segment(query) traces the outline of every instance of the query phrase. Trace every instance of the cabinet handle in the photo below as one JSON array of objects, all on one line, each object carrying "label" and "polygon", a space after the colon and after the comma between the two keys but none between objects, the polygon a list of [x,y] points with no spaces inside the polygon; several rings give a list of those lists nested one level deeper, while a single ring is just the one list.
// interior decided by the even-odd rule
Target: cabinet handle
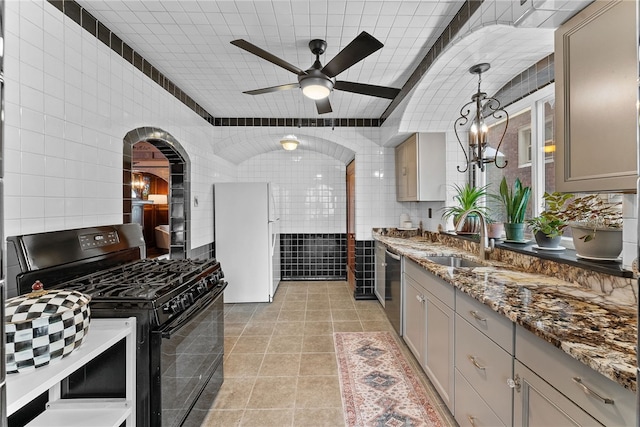
[{"label": "cabinet handle", "polygon": [[475,427],[475,420],[476,418],[470,415],[468,416],[467,417],[472,427]]},{"label": "cabinet handle", "polygon": [[477,311],[473,310],[471,310],[470,313],[475,319],[482,322],[486,322],[487,320],[487,319],[480,316],[479,315]]},{"label": "cabinet handle", "polygon": [[420,295],[416,295],[416,299],[421,303],[424,303],[425,301],[425,300],[424,296]]},{"label": "cabinet handle", "polygon": [[509,387],[519,392],[521,387],[520,378],[518,374],[516,374],[514,378],[508,378],[506,382]]},{"label": "cabinet handle", "polygon": [[598,393],[592,390],[581,381],[583,380],[579,377],[573,377],[572,380],[579,386],[580,386],[585,394],[590,395],[601,401],[602,403],[607,404],[614,404],[614,400],[600,396]]},{"label": "cabinet handle", "polygon": [[402,175],[405,176],[407,175],[407,169],[408,168],[404,167],[402,169]]},{"label": "cabinet handle", "polygon": [[484,371],[486,368],[478,363],[476,359],[473,355],[468,355],[468,358],[473,365],[477,368]]}]

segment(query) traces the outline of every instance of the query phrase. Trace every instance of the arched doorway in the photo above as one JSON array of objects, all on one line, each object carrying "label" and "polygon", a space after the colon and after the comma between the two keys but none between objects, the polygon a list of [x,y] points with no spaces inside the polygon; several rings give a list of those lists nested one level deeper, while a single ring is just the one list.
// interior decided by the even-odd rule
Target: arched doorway
[{"label": "arched doorway", "polygon": [[156,147],[167,159],[169,163],[169,223],[170,241],[169,256],[173,259],[179,259],[188,257],[190,225],[190,213],[189,209],[190,191],[190,160],[185,150],[173,136],[161,129],[152,127],[142,127],[128,132],[123,141],[123,223],[133,223],[132,208],[133,204],[132,191],[133,145],[139,142],[147,142]]}]

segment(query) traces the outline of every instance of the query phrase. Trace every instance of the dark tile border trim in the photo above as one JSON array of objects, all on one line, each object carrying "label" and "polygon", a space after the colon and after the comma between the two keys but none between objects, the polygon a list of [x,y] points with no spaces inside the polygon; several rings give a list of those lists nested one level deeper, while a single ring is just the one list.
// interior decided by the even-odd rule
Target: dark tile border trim
[{"label": "dark tile border trim", "polygon": [[288,127],[292,126],[303,127],[378,127],[382,125],[382,120],[374,118],[329,119],[315,118],[224,118],[214,117],[148,61],[135,51],[108,28],[73,0],[48,0],[48,2],[122,57],[189,108],[195,112],[212,126],[265,126]]}]

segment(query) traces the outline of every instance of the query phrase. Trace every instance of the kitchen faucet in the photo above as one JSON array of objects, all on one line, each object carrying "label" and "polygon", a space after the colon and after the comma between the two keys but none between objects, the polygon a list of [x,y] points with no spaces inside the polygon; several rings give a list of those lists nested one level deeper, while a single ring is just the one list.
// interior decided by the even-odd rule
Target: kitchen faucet
[{"label": "kitchen faucet", "polygon": [[475,213],[479,218],[481,224],[479,244],[479,256],[482,260],[486,260],[489,253],[493,252],[494,246],[494,239],[488,239],[487,221],[484,213],[476,208],[471,208],[461,214],[458,220],[455,230],[457,232],[461,228],[465,221],[468,215]]}]

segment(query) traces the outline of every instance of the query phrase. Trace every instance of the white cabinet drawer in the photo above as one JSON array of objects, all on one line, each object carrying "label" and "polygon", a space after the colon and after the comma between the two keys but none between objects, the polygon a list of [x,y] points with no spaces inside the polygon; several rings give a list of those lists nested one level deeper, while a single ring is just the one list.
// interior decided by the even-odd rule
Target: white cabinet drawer
[{"label": "white cabinet drawer", "polygon": [[405,263],[405,274],[411,277],[425,289],[436,297],[449,307],[453,309],[455,300],[455,287],[427,271],[426,269],[415,262],[407,259]]},{"label": "white cabinet drawer", "polygon": [[507,380],[512,377],[513,357],[476,329],[460,316],[456,314],[455,325],[455,362],[456,370],[460,372],[506,425],[510,423],[512,411],[512,390],[507,384]]},{"label": "white cabinet drawer", "polygon": [[[516,358],[543,379],[574,402],[604,425],[611,426],[627,426],[636,425],[636,398],[635,394],[570,356],[518,325],[516,329]],[[607,404],[593,394],[588,394],[587,388],[603,398],[611,399],[613,403]]]},{"label": "white cabinet drawer", "polygon": [[[455,400],[456,404],[454,417],[458,423],[460,427],[497,427],[505,425],[487,405],[480,396],[466,380],[462,374],[456,368],[455,375]],[[509,421],[508,425],[512,424]]]},{"label": "white cabinet drawer", "polygon": [[510,354],[514,354],[514,324],[506,317],[501,314],[494,311],[489,307],[458,290],[456,300],[456,312],[472,325],[481,331],[499,345]]}]

